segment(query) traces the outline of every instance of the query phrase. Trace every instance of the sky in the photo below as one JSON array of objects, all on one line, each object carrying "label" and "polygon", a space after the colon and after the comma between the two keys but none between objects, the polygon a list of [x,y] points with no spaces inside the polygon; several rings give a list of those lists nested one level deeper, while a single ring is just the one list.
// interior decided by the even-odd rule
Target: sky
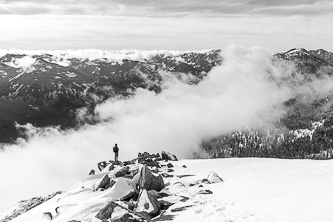
[{"label": "sky", "polygon": [[333,37],[333,2],[329,0],[213,0],[206,1],[196,0],[91,0],[0,0],[0,49],[31,49],[42,50],[85,49],[89,48],[110,50],[133,49],[149,50],[156,49],[179,50],[195,50],[202,49],[223,48],[231,44],[241,45],[247,47],[258,46],[277,51],[282,51],[297,48],[317,49],[322,48],[329,50],[333,49],[331,41]]}]

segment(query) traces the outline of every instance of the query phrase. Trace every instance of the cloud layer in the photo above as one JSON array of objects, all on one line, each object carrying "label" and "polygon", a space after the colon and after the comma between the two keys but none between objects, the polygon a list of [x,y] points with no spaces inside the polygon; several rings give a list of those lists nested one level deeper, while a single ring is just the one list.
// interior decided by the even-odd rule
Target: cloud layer
[{"label": "cloud layer", "polygon": [[333,4],[330,0],[309,0],[305,1],[293,0],[288,1],[258,0],[242,0],[238,1],[228,0],[213,0],[206,2],[198,0],[192,0],[182,1],[174,0],[166,1],[158,0],[154,1],[148,0],[101,0],[97,1],[89,0],[60,0],[56,1],[52,0],[4,0],[0,2],[0,14],[10,14],[31,15],[42,14],[65,15],[106,15],[110,16],[121,15],[134,15],[159,17],[170,16],[207,16],[211,17],[227,15],[273,15],[277,16],[292,15],[307,15],[332,14]]},{"label": "cloud layer", "polygon": [[332,51],[331,40],[333,36],[333,30],[329,28],[333,21],[333,2],[328,0],[309,0],[305,1],[293,0],[289,1],[243,0],[238,1],[228,0],[215,0],[209,1],[189,0],[183,1],[173,0],[167,1],[135,0],[101,0],[97,1],[89,0],[1,0],[0,5],[0,17],[2,21],[2,28],[0,32],[0,48],[47,49],[45,50],[94,48],[101,49],[144,49],[148,50],[157,49],[187,50],[213,48],[221,48],[231,44],[240,44],[248,47],[257,46],[268,48],[277,51],[285,51],[295,47],[300,47],[313,49],[324,48]]},{"label": "cloud layer", "polygon": [[93,126],[87,126],[77,131],[60,131],[56,128],[42,129],[37,129],[29,125],[26,128],[31,138],[27,141],[22,141],[16,145],[8,146],[0,154],[0,177],[2,181],[0,185],[0,209],[20,199],[43,195],[67,188],[87,175],[91,168],[95,168],[99,161],[113,159],[112,147],[116,143],[120,144],[120,160],[135,158],[138,152],[146,151],[156,153],[165,150],[175,153],[180,158],[190,157],[191,153],[197,149],[201,140],[254,124],[262,116],[273,120],[283,113],[279,106],[282,101],[290,97],[290,89],[279,86],[267,80],[267,68],[277,79],[283,75],[282,71],[271,64],[270,53],[260,49],[248,49],[232,46],[224,51],[225,64],[211,71],[206,80],[197,85],[189,86],[172,78],[164,84],[165,90],[160,94],[144,90],[139,90],[136,96],[127,100],[118,101],[110,100],[98,106],[96,110],[103,123]]}]

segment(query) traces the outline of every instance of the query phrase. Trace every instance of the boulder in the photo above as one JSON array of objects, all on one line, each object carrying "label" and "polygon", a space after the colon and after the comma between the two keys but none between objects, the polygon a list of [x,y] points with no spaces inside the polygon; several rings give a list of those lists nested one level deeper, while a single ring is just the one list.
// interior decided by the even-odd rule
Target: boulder
[{"label": "boulder", "polygon": [[114,162],[112,162],[109,164],[108,171],[110,171],[114,170]]},{"label": "boulder", "polygon": [[133,191],[129,193],[121,198],[120,197],[120,201],[130,201],[128,200],[132,199],[133,196],[137,195],[136,191]]},{"label": "boulder", "polygon": [[139,163],[141,163],[145,161],[150,162],[153,160],[151,158],[154,156],[148,153],[149,152],[145,152],[143,153],[138,153],[138,157],[137,159]]},{"label": "boulder", "polygon": [[161,206],[157,199],[149,193],[148,194],[147,190],[143,189],[139,197],[135,211],[138,212],[145,212],[152,216],[156,216],[159,211]]},{"label": "boulder", "polygon": [[98,165],[98,169],[101,171],[108,165],[106,161],[101,161],[103,162],[100,162],[96,165]]},{"label": "boulder", "polygon": [[159,153],[155,154],[155,156],[151,159],[154,161],[158,161],[162,160],[162,159]]},{"label": "boulder", "polygon": [[131,202],[129,202],[128,205],[128,209],[132,211],[134,210],[135,206],[135,204]]},{"label": "boulder", "polygon": [[143,165],[142,169],[141,167],[140,176],[138,182],[139,186],[141,189],[152,190],[160,191],[161,190],[165,187],[164,181],[161,175],[154,175],[146,165]]},{"label": "boulder", "polygon": [[169,163],[168,162],[167,167],[170,168],[174,167],[173,164]]},{"label": "boulder", "polygon": [[160,210],[166,210],[171,206],[175,204],[173,203],[171,203],[167,201],[163,200],[159,200],[158,203],[159,201],[161,208],[160,206]]},{"label": "boulder", "polygon": [[207,178],[207,181],[210,183],[214,183],[223,182],[222,178],[218,176],[215,172],[210,172]]},{"label": "boulder", "polygon": [[198,194],[213,194],[213,192],[209,190],[200,190],[200,191],[196,193]]},{"label": "boulder", "polygon": [[118,177],[122,177],[128,173],[129,171],[129,167],[127,166],[125,166],[123,167],[115,173],[115,176]]},{"label": "boulder", "polygon": [[112,188],[116,183],[116,181],[115,180],[111,180],[109,184],[109,187],[105,189],[108,189],[110,186]]},{"label": "boulder", "polygon": [[172,195],[171,192],[165,189],[164,189],[160,191],[159,194],[161,197],[167,197]]},{"label": "boulder", "polygon": [[44,212],[43,215],[47,215],[50,219],[51,221],[53,218],[53,217],[51,213],[49,212]]},{"label": "boulder", "polygon": [[94,175],[95,174],[95,170],[92,169],[89,173],[89,175]]},{"label": "boulder", "polygon": [[155,167],[160,168],[160,166],[158,162],[156,161],[142,161],[142,164],[144,164],[151,167]]},{"label": "boulder", "polygon": [[152,216],[150,215],[146,212],[137,212],[136,214],[140,216],[142,218],[149,221],[152,219]]},{"label": "boulder", "polygon": [[162,151],[161,155],[163,160],[165,160],[178,161],[178,159],[175,155],[168,152]]},{"label": "boulder", "polygon": [[164,177],[169,178],[167,177],[172,177],[174,176],[169,174],[165,173],[160,174]]},{"label": "boulder", "polygon": [[133,164],[132,161],[124,161],[123,164],[123,166],[127,166],[128,165]]},{"label": "boulder", "polygon": [[185,210],[190,207],[192,207],[192,205],[188,205],[190,206],[185,206],[177,208],[171,210],[171,212],[179,212]]},{"label": "boulder", "polygon": [[148,157],[152,155],[147,152],[145,152],[141,154],[141,157],[147,158]]},{"label": "boulder", "polygon": [[108,186],[110,183],[110,177],[109,179],[108,175],[105,175],[104,177],[95,184],[95,190],[99,189],[100,188],[106,189],[110,186]]},{"label": "boulder", "polygon": [[110,218],[111,218],[112,214],[113,213],[115,208],[119,206],[115,203],[113,202],[109,202],[111,203],[108,203],[105,207],[101,209],[97,215],[95,217],[102,221],[107,220]]}]

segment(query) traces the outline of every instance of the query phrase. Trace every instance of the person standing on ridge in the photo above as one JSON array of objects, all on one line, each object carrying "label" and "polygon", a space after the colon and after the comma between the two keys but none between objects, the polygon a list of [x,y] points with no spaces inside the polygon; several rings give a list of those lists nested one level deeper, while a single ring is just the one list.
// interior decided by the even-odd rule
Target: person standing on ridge
[{"label": "person standing on ridge", "polygon": [[114,147],[113,146],[113,151],[115,154],[115,162],[119,161],[118,160],[118,155],[119,149],[116,143]]}]

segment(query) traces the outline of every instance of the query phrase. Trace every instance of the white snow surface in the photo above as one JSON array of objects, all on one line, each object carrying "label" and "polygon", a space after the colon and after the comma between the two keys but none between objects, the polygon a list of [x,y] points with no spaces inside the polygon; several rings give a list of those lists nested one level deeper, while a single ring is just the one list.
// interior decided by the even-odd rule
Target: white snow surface
[{"label": "white snow surface", "polygon": [[31,57],[32,56],[25,56],[21,58],[12,58],[10,62],[5,63],[6,65],[16,68],[28,69],[29,68],[36,62],[36,59]]},{"label": "white snow surface", "polygon": [[[188,201],[180,202],[177,196],[164,198],[172,202],[177,202],[168,211],[177,207],[194,205],[183,211],[171,213],[175,215],[174,221],[181,222],[223,221],[234,222],[240,221],[245,222],[257,221],[274,222],[298,221],[307,222],[319,221],[323,222],[333,221],[332,211],[333,207],[333,191],[332,187],[333,181],[333,160],[322,161],[306,160],[293,160],[246,158],[232,158],[230,159],[213,159],[172,161],[175,171],[169,174],[179,175],[190,174],[194,176],[180,178],[176,177],[165,178],[165,182],[170,182],[169,191],[178,195],[189,197]],[[64,193],[59,195],[22,215],[12,220],[12,222],[43,221],[51,220],[42,212],[51,212],[54,217],[52,221],[60,221],[81,220],[82,222],[99,221],[94,218],[98,211],[119,194],[119,185],[105,191],[93,191],[94,184],[107,173],[112,177],[112,172],[102,172],[82,180]],[[212,184],[202,184],[204,187],[199,187],[200,181],[208,176],[211,171],[216,173],[225,181]],[[129,180],[121,179],[121,186],[127,187],[126,192],[131,190]],[[201,190],[210,190],[214,194],[196,194]],[[55,212],[56,207],[60,207],[58,216]],[[190,183],[198,183],[194,186],[189,186]],[[182,168],[184,164],[188,168]]]}]

